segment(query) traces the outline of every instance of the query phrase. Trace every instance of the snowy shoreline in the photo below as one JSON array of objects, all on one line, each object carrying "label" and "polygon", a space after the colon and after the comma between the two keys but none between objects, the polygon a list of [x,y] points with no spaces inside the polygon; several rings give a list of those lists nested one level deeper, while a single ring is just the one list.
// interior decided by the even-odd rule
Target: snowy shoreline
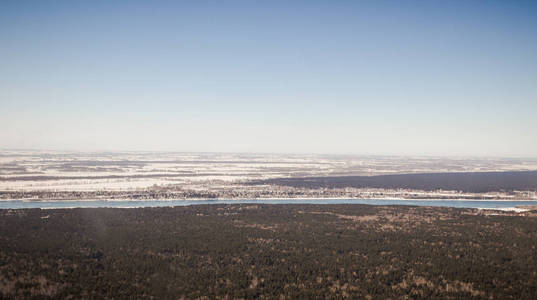
[{"label": "snowy shoreline", "polygon": [[304,200],[316,200],[320,201],[327,200],[369,200],[373,201],[377,200],[382,201],[424,201],[437,202],[448,201],[471,202],[518,202],[522,201],[527,202],[533,202],[537,205],[537,199],[469,199],[461,198],[449,199],[427,198],[406,198],[384,197],[367,198],[361,197],[270,197],[256,198],[248,197],[246,198],[174,198],[152,199],[127,199],[101,198],[65,199],[35,199],[31,198],[9,199],[0,199],[0,202],[18,201],[25,202],[94,202],[98,201],[117,202],[149,202],[153,201],[157,202],[190,201],[271,201]]}]

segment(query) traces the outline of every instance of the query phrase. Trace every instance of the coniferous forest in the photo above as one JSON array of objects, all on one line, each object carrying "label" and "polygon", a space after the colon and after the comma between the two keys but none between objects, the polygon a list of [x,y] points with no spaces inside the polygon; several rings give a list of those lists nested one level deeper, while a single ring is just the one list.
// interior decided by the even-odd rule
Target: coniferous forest
[{"label": "coniferous forest", "polygon": [[484,215],[473,209],[439,208],[400,206],[333,205],[206,205],[168,208],[25,210],[0,210],[0,298],[120,298],[189,299],[204,298],[249,299],[256,298],[279,299],[315,298],[414,299],[448,298],[455,299],[535,299],[537,295],[537,218],[532,216]]}]

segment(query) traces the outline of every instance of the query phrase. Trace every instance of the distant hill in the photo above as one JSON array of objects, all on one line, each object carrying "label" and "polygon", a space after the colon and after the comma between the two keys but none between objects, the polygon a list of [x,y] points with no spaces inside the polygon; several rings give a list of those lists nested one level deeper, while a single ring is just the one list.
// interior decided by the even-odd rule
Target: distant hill
[{"label": "distant hill", "polygon": [[477,193],[482,192],[501,191],[524,190],[537,190],[537,171],[510,171],[506,172],[474,172],[452,173],[434,173],[404,174],[369,176],[339,176],[317,177],[289,178],[283,178],[253,181],[252,184],[273,184],[285,186],[312,188],[343,188],[347,187],[362,188],[375,188],[396,189],[403,188],[425,190],[429,191],[441,189],[444,190],[456,190],[466,192],[473,192]]}]

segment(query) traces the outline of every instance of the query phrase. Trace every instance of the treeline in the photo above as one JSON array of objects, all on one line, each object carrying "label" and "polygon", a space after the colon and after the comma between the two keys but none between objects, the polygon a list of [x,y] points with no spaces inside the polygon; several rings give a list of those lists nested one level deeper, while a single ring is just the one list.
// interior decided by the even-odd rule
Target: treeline
[{"label": "treeline", "polygon": [[515,172],[477,172],[443,173],[401,174],[370,176],[337,176],[315,177],[289,178],[281,178],[262,180],[257,180],[249,183],[253,185],[266,184],[307,188],[343,188],[347,187],[360,188],[408,189],[413,189],[430,191],[437,190],[452,190],[475,193],[482,193],[498,191],[537,191],[537,171],[519,171]]}]

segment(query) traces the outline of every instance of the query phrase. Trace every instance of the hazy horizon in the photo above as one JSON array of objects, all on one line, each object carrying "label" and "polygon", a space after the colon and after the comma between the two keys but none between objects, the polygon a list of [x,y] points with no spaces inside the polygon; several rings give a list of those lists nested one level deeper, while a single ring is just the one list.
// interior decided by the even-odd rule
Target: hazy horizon
[{"label": "hazy horizon", "polygon": [[493,159],[508,160],[537,160],[537,156],[503,156],[451,155],[406,154],[393,154],[387,153],[383,154],[373,153],[341,153],[319,152],[261,152],[207,151],[191,151],[169,150],[133,150],[125,149],[121,150],[113,149],[96,149],[92,150],[82,149],[75,149],[19,148],[0,148],[0,152],[25,152],[52,153],[57,152],[61,153],[86,154],[119,154],[123,153],[136,154],[152,153],[157,154],[161,153],[178,154],[198,154],[243,155],[247,156],[252,155],[299,156],[303,156],[340,157],[353,157],[357,158],[364,157],[376,157],[380,158],[387,157],[411,158],[450,159],[470,160],[474,159],[481,160]]},{"label": "hazy horizon", "polygon": [[93,152],[98,151],[145,151],[362,155],[535,158],[537,154],[537,4],[531,1],[443,2],[398,2],[380,1],[355,3],[342,1],[253,3],[240,1],[192,3],[165,1],[148,2],[4,1],[0,6],[0,149],[25,149]]}]

